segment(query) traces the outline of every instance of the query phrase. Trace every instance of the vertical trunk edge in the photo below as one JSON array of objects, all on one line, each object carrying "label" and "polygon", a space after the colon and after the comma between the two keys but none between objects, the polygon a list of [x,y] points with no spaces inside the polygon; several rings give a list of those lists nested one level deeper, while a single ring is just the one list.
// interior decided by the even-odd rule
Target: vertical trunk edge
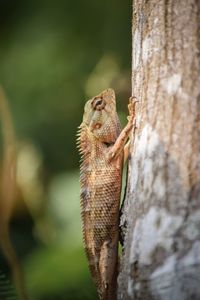
[{"label": "vertical trunk edge", "polygon": [[164,300],[200,300],[200,152],[200,21],[200,1],[192,0],[183,1],[173,0],[135,0],[133,4],[132,43],[132,94],[138,98],[137,125],[136,136],[131,141],[129,168],[125,202],[121,221],[121,225],[126,233],[120,271],[118,278],[118,299],[149,300],[153,299]]}]

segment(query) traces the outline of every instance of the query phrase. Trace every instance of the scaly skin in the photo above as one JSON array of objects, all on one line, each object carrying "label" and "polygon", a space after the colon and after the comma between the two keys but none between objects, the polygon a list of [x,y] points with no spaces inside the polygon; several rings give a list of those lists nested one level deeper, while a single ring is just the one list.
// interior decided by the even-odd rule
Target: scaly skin
[{"label": "scaly skin", "polygon": [[133,126],[134,116],[134,103],[129,104],[129,111],[128,124],[121,133],[120,124],[116,110],[115,92],[111,89],[107,89],[95,97],[88,101],[85,105],[84,113],[78,136],[78,145],[82,158],[80,170],[81,198],[81,210],[83,234],[84,246],[91,274],[101,300],[116,300],[117,282],[118,243],[119,237],[119,211],[123,162],[123,152],[125,143]]}]

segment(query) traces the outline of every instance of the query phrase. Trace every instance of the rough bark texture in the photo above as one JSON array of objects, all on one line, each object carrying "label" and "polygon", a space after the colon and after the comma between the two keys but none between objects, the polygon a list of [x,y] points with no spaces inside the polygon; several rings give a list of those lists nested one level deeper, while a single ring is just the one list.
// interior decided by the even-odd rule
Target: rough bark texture
[{"label": "rough bark texture", "polygon": [[131,153],[125,203],[121,223],[125,232],[125,242],[121,268],[119,278],[118,299],[152,299],[177,300],[200,299],[200,51],[200,0],[135,0],[133,6],[133,28],[132,32],[133,46],[132,79],[132,94],[137,97],[140,102],[137,113],[137,127],[135,139],[131,141]]}]

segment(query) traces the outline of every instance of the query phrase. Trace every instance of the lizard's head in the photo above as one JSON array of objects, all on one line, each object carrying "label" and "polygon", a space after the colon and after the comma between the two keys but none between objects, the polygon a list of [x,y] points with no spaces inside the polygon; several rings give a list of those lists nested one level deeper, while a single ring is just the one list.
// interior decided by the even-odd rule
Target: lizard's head
[{"label": "lizard's head", "polygon": [[87,126],[91,133],[102,142],[109,143],[114,143],[120,132],[120,125],[116,110],[116,105],[115,94],[112,89],[106,89],[98,95],[91,99],[87,101],[85,105],[83,119],[83,124]]}]

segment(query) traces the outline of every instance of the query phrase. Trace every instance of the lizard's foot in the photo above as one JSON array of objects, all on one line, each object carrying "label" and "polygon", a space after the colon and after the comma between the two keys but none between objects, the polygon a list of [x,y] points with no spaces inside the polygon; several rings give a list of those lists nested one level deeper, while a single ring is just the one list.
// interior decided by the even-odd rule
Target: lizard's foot
[{"label": "lizard's foot", "polygon": [[136,103],[137,103],[139,102],[136,97],[133,96],[129,98],[129,102],[128,107],[129,113],[128,120],[129,120],[131,116],[132,118],[135,117],[135,111]]}]

